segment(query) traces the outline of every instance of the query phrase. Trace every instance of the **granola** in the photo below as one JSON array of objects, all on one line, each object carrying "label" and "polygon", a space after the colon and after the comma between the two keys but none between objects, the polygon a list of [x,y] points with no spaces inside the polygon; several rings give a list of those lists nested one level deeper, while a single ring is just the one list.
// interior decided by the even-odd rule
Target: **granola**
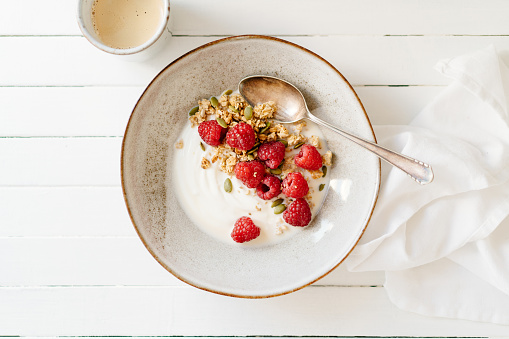
[{"label": "granola", "polygon": [[175,148],[180,149],[182,149],[184,146],[183,140],[181,139],[177,141],[175,145]]}]

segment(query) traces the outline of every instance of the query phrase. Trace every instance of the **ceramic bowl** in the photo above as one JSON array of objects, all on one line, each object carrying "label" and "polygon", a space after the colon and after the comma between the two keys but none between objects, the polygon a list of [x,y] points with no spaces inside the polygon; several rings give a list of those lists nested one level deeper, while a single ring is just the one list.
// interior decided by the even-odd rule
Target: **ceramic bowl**
[{"label": "ceramic bowl", "polygon": [[290,42],[266,36],[239,36],[218,40],[202,46],[178,58],[161,71],[146,88],[133,111],[124,136],[121,161],[122,181],[125,199],[132,221],[143,243],[157,261],[179,279],[198,288],[223,295],[252,298],[268,297],[286,294],[304,287],[324,276],[340,264],[354,248],[367,226],[377,199],[380,180],[380,159],[328,130],[322,131],[334,155],[333,166],[329,168],[330,186],[324,205],[311,224],[287,240],[270,246],[244,247],[215,240],[192,223],[180,206],[173,191],[174,182],[170,171],[176,143],[183,126],[188,123],[188,111],[198,100],[228,89],[236,89],[241,78],[254,74],[275,75],[294,84],[303,92],[311,111],[316,111],[319,117],[369,140],[375,141],[373,129],[358,97],[349,83],[331,64],[312,52]]}]

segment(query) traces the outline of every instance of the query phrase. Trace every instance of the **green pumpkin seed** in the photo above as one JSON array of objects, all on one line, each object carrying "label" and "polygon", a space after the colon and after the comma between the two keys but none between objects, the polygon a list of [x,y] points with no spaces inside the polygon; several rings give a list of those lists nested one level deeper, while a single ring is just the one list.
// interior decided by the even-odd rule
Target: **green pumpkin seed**
[{"label": "green pumpkin seed", "polygon": [[273,208],[283,203],[284,199],[280,198],[278,199],[277,199],[274,201],[273,202],[271,205],[272,209]]},{"label": "green pumpkin seed", "polygon": [[325,185],[326,184],[322,184],[320,185],[319,186],[319,191],[322,191],[324,189]]},{"label": "green pumpkin seed", "polygon": [[234,106],[230,105],[227,107],[232,111],[236,113],[239,113],[238,108],[237,110]]},{"label": "green pumpkin seed", "polygon": [[304,142],[302,142],[297,144],[292,148],[296,149],[300,148],[303,144],[304,146]]},{"label": "green pumpkin seed", "polygon": [[254,160],[254,156],[251,154],[250,153],[247,157],[249,161],[250,161]]},{"label": "green pumpkin seed", "polygon": [[227,178],[224,183],[224,190],[228,193],[232,192],[232,183],[230,179],[228,178]]},{"label": "green pumpkin seed", "polygon": [[276,140],[284,144],[285,147],[288,147],[288,142],[286,141],[287,140],[281,139]]},{"label": "green pumpkin seed", "polygon": [[228,126],[224,120],[225,119],[223,119],[219,117],[216,119],[220,126],[224,128],[227,128]]},{"label": "green pumpkin seed", "polygon": [[247,120],[251,120],[253,115],[252,107],[251,106],[247,106],[244,111],[244,116],[246,119]]},{"label": "green pumpkin seed", "polygon": [[194,115],[198,112],[199,108],[199,106],[196,106],[192,108],[191,109],[188,114],[190,115],[188,116],[192,116]]},{"label": "green pumpkin seed", "polygon": [[259,147],[257,146],[255,147],[254,147],[245,154],[249,155],[252,154],[256,151],[257,151]]},{"label": "green pumpkin seed", "polygon": [[228,95],[232,94],[232,90],[230,89],[228,90],[227,90],[222,94],[224,95]]},{"label": "green pumpkin seed", "polygon": [[200,146],[203,151],[205,151],[205,147],[203,143],[201,142],[200,141]]},{"label": "green pumpkin seed", "polygon": [[285,211],[286,207],[286,205],[284,204],[281,204],[277,205],[274,209],[274,214],[280,214]]},{"label": "green pumpkin seed", "polygon": [[327,167],[325,165],[322,167],[322,171],[323,175],[322,177],[325,177],[327,173]]},{"label": "green pumpkin seed", "polygon": [[281,174],[282,172],[281,168],[277,168],[275,169],[270,169],[270,173],[277,175]]},{"label": "green pumpkin seed", "polygon": [[219,105],[218,99],[216,97],[212,96],[210,99],[210,102],[213,107],[217,109]]},{"label": "green pumpkin seed", "polygon": [[263,134],[264,133],[269,129],[271,124],[269,120],[269,123],[268,121],[266,125],[259,133]]}]

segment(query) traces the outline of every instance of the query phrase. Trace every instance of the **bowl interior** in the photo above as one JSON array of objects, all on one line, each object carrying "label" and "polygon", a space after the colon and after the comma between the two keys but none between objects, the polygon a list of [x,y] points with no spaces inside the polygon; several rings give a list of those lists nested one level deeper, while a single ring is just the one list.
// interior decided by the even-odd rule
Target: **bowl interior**
[{"label": "bowl interior", "polygon": [[174,147],[183,125],[188,123],[188,110],[196,104],[197,100],[215,95],[227,89],[236,89],[240,79],[251,74],[265,74],[280,77],[294,84],[303,92],[311,111],[321,118],[369,140],[374,140],[373,130],[358,98],[351,87],[338,71],[320,57],[298,46],[278,39],[258,36],[243,36],[224,39],[202,46],[171,63],[149,85],[134,109],[125,134],[122,152],[122,181],[126,202],[133,222],[140,237],[149,251],[166,269],[182,280],[194,286],[217,293],[241,297],[267,297],[291,292],[317,280],[342,262],[356,244],[368,223],[378,194],[381,163],[377,157],[328,130],[322,130],[334,155],[333,166],[329,168],[330,188],[324,205],[312,224],[288,240],[276,245],[257,248],[246,248],[240,245],[221,243],[198,229],[183,212],[174,194],[171,170]]}]

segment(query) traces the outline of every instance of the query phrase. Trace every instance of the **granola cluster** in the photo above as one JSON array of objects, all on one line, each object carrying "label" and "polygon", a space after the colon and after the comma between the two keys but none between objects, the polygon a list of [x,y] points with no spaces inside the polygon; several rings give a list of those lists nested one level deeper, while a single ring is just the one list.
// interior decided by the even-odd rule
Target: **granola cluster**
[{"label": "granola cluster", "polygon": [[[233,174],[235,166],[238,162],[257,159],[257,151],[260,143],[279,140],[287,145],[287,153],[307,142],[320,149],[321,145],[319,137],[315,136],[308,138],[301,133],[307,123],[303,121],[293,124],[290,130],[282,124],[271,125],[270,120],[274,118],[277,111],[277,106],[275,102],[271,101],[261,104],[247,110],[249,105],[240,94],[230,94],[224,93],[217,101],[215,108],[213,104],[215,98],[199,100],[197,112],[189,117],[192,127],[197,127],[202,121],[221,118],[226,124],[228,129],[241,122],[251,125],[256,134],[256,144],[251,150],[243,151],[233,148],[225,143],[213,148],[209,155],[210,159],[205,156],[202,160],[202,168],[209,168],[211,164],[218,162],[220,169],[229,175]],[[287,156],[280,167],[282,179],[290,172],[301,171],[294,163],[292,156]],[[319,171],[310,171],[312,178],[316,179],[321,177],[323,173]],[[329,150],[323,157],[329,160],[323,163],[330,165],[332,154]]]}]

